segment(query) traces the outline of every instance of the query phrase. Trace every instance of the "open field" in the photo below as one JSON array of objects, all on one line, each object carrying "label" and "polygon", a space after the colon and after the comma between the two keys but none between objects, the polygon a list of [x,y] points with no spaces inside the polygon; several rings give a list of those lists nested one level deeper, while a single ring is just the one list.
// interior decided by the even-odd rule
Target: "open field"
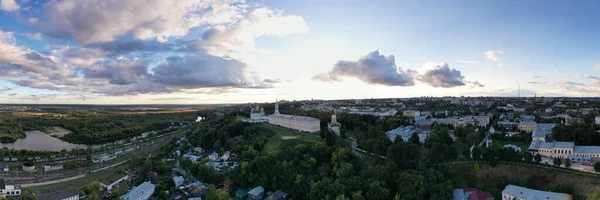
[{"label": "open field", "polygon": [[270,126],[266,125],[260,125],[263,127],[273,131],[276,134],[271,137],[264,146],[262,150],[263,153],[267,153],[279,148],[290,146],[295,146],[299,144],[303,144],[308,145],[314,144],[316,142],[322,142],[321,138],[303,133],[296,132],[277,127]]},{"label": "open field", "polygon": [[594,190],[595,186],[600,184],[600,179],[593,177],[593,176],[541,168],[516,165],[499,164],[495,167],[485,164],[481,164],[478,173],[474,169],[474,164],[460,164],[449,167],[449,169],[444,169],[448,178],[452,180],[453,188],[460,188],[471,187],[490,192],[498,199],[501,199],[501,193],[506,185],[511,184],[540,190],[569,193],[572,193],[575,200],[580,199],[584,199],[587,194]]}]

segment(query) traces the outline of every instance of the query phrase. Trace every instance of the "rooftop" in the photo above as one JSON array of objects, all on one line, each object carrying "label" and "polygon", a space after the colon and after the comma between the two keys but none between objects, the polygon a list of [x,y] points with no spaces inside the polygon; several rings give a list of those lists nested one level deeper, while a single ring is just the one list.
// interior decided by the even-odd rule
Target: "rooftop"
[{"label": "rooftop", "polygon": [[42,194],[38,196],[37,197],[38,200],[60,200],[79,195],[79,192],[74,188],[69,188],[69,189],[57,192],[52,193]]},{"label": "rooftop", "polygon": [[529,120],[525,120],[519,123],[519,126],[528,125],[534,125],[538,124],[534,121]]},{"label": "rooftop", "polygon": [[507,185],[503,191],[501,192],[504,194],[510,195],[518,198],[527,199],[536,199],[557,200],[570,200],[572,195],[561,193],[549,192],[531,189],[523,187],[521,187],[513,185]]},{"label": "rooftop", "polygon": [[263,193],[264,192],[264,188],[260,186],[256,187],[249,191],[248,194],[253,196],[257,196]]},{"label": "rooftop", "polygon": [[600,146],[575,146],[573,152],[576,153],[584,153],[595,154],[599,154],[600,152]]},{"label": "rooftop", "polygon": [[154,191],[154,190],[156,186],[150,182],[144,182],[138,186],[133,188],[126,194],[122,196],[121,195],[121,199],[125,199],[128,200],[128,199],[133,200],[138,199],[143,195],[149,191]]},{"label": "rooftop", "polygon": [[572,142],[555,142],[554,147],[555,148],[572,148],[574,147],[574,143]]},{"label": "rooftop", "polygon": [[102,183],[107,186],[117,181],[118,181],[124,177],[128,175],[123,173],[119,173],[117,174],[116,174],[107,179],[105,179]]}]

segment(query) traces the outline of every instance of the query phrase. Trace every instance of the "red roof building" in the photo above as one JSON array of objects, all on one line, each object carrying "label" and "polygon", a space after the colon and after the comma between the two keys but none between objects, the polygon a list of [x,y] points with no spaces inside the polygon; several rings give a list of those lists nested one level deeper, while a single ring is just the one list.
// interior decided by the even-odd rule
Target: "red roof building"
[{"label": "red roof building", "polygon": [[476,192],[472,194],[467,198],[470,200],[495,200],[494,196],[491,193],[487,192],[480,191],[476,191]]}]

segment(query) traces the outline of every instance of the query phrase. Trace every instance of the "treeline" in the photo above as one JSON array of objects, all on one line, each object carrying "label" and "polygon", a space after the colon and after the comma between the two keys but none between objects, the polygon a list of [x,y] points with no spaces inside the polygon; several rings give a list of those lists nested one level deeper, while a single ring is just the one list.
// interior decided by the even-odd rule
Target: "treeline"
[{"label": "treeline", "polygon": [[99,144],[135,136],[148,131],[161,130],[170,127],[174,121],[175,123],[195,121],[196,117],[196,113],[166,113],[164,114],[133,114],[129,115],[123,114],[105,114],[92,116],[78,117],[25,117],[17,118],[11,123],[15,126],[22,126],[24,131],[35,130],[43,130],[47,127],[54,126],[60,126],[73,132],[65,135],[61,139],[74,143],[85,144]]},{"label": "treeline", "polygon": [[12,119],[7,119],[3,121],[0,121],[0,142],[3,143],[8,143],[16,141],[19,138],[25,137],[25,134],[23,128],[16,120]]},{"label": "treeline", "polygon": [[575,145],[587,145],[600,146],[600,133],[597,132],[598,126],[593,124],[575,124],[567,126],[563,124],[557,124],[552,130],[552,138],[558,141],[571,141],[575,143]]},{"label": "treeline", "polygon": [[[441,172],[427,167],[425,156],[429,152],[421,146],[412,142],[404,142],[400,140],[395,143],[387,143],[381,147],[384,155],[388,155],[387,160],[380,159],[366,162],[358,157],[348,148],[337,146],[340,142],[315,143],[311,145],[300,144],[267,152],[261,152],[268,140],[274,133],[269,129],[254,125],[239,122],[234,116],[228,115],[222,117],[209,119],[198,125],[199,132],[188,136],[188,140],[192,146],[200,146],[210,151],[215,150],[219,151],[228,150],[237,156],[240,166],[231,170],[216,171],[202,163],[183,162],[182,166],[189,168],[192,173],[202,181],[213,184],[218,185],[227,177],[235,182],[237,186],[244,188],[251,188],[262,185],[267,191],[282,190],[289,194],[287,198],[296,199],[351,199],[355,200],[370,199],[452,199],[452,188],[450,183]],[[434,145],[441,141],[433,140],[429,144]],[[376,130],[373,125],[367,125],[368,129]],[[384,133],[378,131],[377,137]],[[339,141],[344,139],[335,138]]]}]

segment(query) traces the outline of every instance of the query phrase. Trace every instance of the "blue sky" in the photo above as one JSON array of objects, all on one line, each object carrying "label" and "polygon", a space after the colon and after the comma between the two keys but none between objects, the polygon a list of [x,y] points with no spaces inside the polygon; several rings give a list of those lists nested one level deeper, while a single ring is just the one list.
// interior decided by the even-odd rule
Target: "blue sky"
[{"label": "blue sky", "polygon": [[526,96],[596,96],[600,93],[600,55],[600,23],[597,8],[600,3],[589,1],[568,2],[560,1],[333,1],[278,1],[274,0],[243,2],[227,1],[211,3],[195,0],[184,0],[171,7],[158,0],[115,2],[104,4],[82,0],[37,1],[33,0],[0,0],[0,52],[7,56],[0,57],[0,103],[87,103],[110,104],[137,103],[209,103],[271,101],[276,94],[285,99],[329,99],[385,97],[438,96],[515,96],[519,83]]}]

